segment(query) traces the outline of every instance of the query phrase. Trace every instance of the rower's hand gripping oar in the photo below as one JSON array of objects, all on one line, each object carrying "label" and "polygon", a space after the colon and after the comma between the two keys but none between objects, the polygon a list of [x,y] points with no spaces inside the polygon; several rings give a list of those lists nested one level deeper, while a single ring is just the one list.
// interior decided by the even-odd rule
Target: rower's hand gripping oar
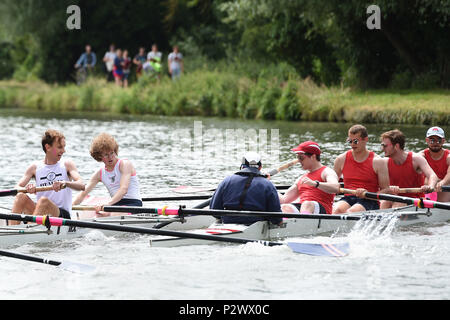
[{"label": "rower's hand gripping oar", "polygon": [[[16,188],[18,189],[0,190],[0,197],[11,196],[15,196],[19,193],[28,193],[28,192],[26,188]],[[46,186],[48,187],[36,187],[36,193],[41,192],[52,191],[54,187],[50,186]],[[61,189],[67,188],[66,187],[66,185],[64,183],[61,187]]]},{"label": "rower's hand gripping oar", "polygon": [[[450,210],[450,203],[434,201],[429,200],[421,198],[414,198],[402,196],[388,194],[368,192],[363,192],[363,196],[369,199],[378,200],[386,200],[394,202],[399,202],[415,206],[419,208],[437,208],[441,209]],[[345,189],[339,190],[344,193],[351,194],[355,194],[357,190]]]},{"label": "rower's hand gripping oar", "polygon": [[[67,226],[124,232],[165,236],[183,238],[188,238],[204,240],[226,242],[243,244],[248,243],[259,243],[268,246],[276,246],[285,245],[285,243],[278,242],[262,241],[251,239],[234,238],[215,235],[210,235],[164,230],[139,227],[119,225],[120,224],[107,224],[85,221],[74,220],[44,216],[36,216],[0,213],[0,219],[7,219],[11,220],[31,222],[47,226]],[[290,242],[286,244],[296,253],[300,253],[338,257],[344,256],[348,254],[348,243],[340,244],[301,244],[294,242]],[[319,250],[319,246],[323,247],[326,246],[329,250]],[[337,249],[332,249],[333,245]],[[332,255],[329,251],[334,252]]]}]

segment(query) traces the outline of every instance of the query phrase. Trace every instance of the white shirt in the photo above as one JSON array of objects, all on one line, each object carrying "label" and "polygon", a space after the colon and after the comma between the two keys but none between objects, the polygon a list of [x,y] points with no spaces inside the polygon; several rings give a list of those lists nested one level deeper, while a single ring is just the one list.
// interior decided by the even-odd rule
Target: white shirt
[{"label": "white shirt", "polygon": [[111,72],[113,69],[114,63],[115,57],[116,59],[116,54],[113,52],[109,52],[111,51],[107,52],[106,52],[105,56],[103,57],[109,59],[105,62],[108,72]]},{"label": "white shirt", "polygon": [[[104,167],[101,168],[100,175],[100,179],[106,187],[109,192],[111,197],[112,197],[116,194],[120,187],[121,174],[120,169],[120,165],[122,161],[119,159],[116,164],[113,170],[109,171]],[[139,189],[139,182],[138,178],[135,173],[131,178],[127,192],[123,197],[123,199],[134,199],[141,200],[141,197]]]},{"label": "white shirt", "polygon": [[[68,173],[63,160],[62,160],[53,165],[46,165],[43,161],[37,163],[36,172],[36,187],[42,187],[51,186],[56,181],[70,181]],[[53,191],[39,192],[37,194],[37,200],[43,197],[47,197],[50,200],[59,208],[63,208],[70,213],[72,206],[72,191],[70,188],[66,188],[57,192]]]},{"label": "white shirt", "polygon": [[162,57],[162,53],[160,52],[158,52],[150,51],[147,56],[147,60],[153,59],[155,58],[159,58],[161,61]]},{"label": "white shirt", "polygon": [[169,54],[168,59],[170,63],[170,66],[172,70],[175,69],[181,69],[180,62],[183,58],[182,54],[178,52],[178,53],[171,52],[173,53]]}]

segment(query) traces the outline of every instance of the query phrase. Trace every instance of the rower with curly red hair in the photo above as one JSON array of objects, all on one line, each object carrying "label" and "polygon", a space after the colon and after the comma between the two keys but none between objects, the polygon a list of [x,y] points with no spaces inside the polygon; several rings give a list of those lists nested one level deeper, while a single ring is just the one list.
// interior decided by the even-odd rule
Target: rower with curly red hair
[{"label": "rower with curly red hair", "polygon": [[[72,205],[80,204],[83,200],[93,189],[99,182],[103,183],[109,192],[111,198],[108,202],[96,207],[96,212],[100,213],[104,206],[143,206],[140,193],[139,181],[134,167],[131,161],[118,158],[119,147],[115,138],[107,133],[102,133],[93,139],[90,150],[91,155],[97,162],[103,162],[103,166],[94,173],[84,191],[78,194]],[[102,215],[107,215],[107,213],[102,213]]]}]

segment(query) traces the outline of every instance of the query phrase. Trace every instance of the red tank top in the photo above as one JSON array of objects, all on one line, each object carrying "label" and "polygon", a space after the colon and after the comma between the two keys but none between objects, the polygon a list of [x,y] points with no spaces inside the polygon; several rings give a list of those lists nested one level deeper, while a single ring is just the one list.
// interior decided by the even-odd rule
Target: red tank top
[{"label": "red tank top", "polygon": [[[314,187],[302,184],[299,182],[297,186],[300,196],[300,203],[307,201],[316,201],[322,205],[328,214],[332,214],[332,207],[334,200],[335,196],[334,194],[330,194],[319,189]],[[327,168],[324,165],[323,167],[315,171],[306,174],[306,178],[307,177],[312,180],[316,180],[320,182],[326,182],[321,178],[322,172]]]},{"label": "red tank top", "polygon": [[447,173],[448,168],[447,161],[448,156],[450,152],[450,150],[445,149],[444,152],[443,156],[439,160],[435,160],[431,157],[430,150],[427,148],[424,152],[425,157],[428,163],[433,170],[435,172],[439,179],[443,179]]},{"label": "red tank top", "polygon": [[[413,153],[409,152],[406,160],[403,164],[397,165],[390,157],[388,161],[388,166],[390,181],[390,185],[397,186],[401,188],[415,188],[423,186],[424,179],[422,174],[417,173],[413,166],[413,162],[412,157]],[[404,196],[411,197],[415,198],[424,197],[424,193],[406,193],[398,195]]]},{"label": "red tank top", "polygon": [[363,188],[370,192],[378,192],[379,188],[378,181],[378,177],[373,168],[373,160],[375,156],[375,152],[370,152],[368,158],[363,162],[359,162],[355,161],[351,150],[346,153],[346,158],[342,172],[343,176],[344,184],[345,188],[352,189]]}]

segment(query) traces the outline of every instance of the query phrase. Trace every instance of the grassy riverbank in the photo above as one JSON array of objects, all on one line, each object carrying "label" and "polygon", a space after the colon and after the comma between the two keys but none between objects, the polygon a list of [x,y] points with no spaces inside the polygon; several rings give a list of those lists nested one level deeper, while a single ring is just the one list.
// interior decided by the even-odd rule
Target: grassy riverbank
[{"label": "grassy riverbank", "polygon": [[450,123],[450,90],[423,91],[419,90],[385,90],[355,91],[348,88],[330,88],[318,86],[311,81],[295,78],[281,81],[274,77],[260,77],[256,80],[231,72],[206,71],[202,70],[186,74],[175,84],[167,78],[157,83],[146,78],[126,89],[119,88],[100,79],[90,79],[84,86],[69,85],[63,86],[51,85],[41,82],[30,82],[0,81],[0,108],[13,107],[60,112],[69,111],[104,111],[118,113],[169,115],[179,116],[186,115],[214,116],[249,119],[272,119],[296,121],[326,121],[360,123],[429,124],[445,125]]}]

